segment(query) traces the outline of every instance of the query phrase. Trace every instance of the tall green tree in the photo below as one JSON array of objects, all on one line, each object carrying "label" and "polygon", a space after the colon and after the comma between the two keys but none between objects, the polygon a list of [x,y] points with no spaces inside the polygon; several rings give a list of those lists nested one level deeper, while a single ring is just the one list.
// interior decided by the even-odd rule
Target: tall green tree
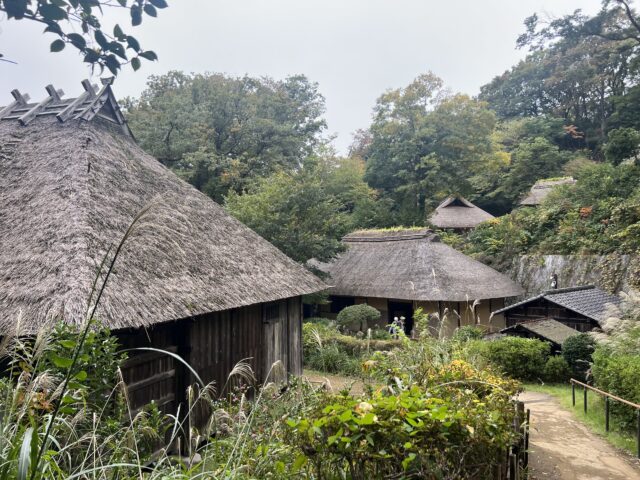
[{"label": "tall green tree", "polygon": [[342,250],[341,237],[356,228],[390,225],[391,220],[385,202],[378,202],[374,191],[363,180],[363,165],[358,159],[338,159],[331,155],[307,157],[300,169],[294,172],[279,171],[268,177],[255,180],[245,194],[238,194],[232,191],[226,199],[226,207],[233,215],[279,248],[294,260],[305,262],[312,258],[325,262]]},{"label": "tall green tree", "polygon": [[278,81],[268,78],[232,77],[221,74],[202,74],[190,75],[174,71],[162,76],[152,76],[140,99],[126,101],[126,110],[129,123],[141,146],[180,174],[195,186],[220,202],[229,190],[240,192],[255,178],[268,176],[277,171],[293,171],[301,167],[304,158],[311,154],[318,145],[326,125],[323,116],[325,109],[324,99],[318,91],[318,86],[303,76],[294,76]]},{"label": "tall green tree", "polygon": [[371,140],[367,148],[367,165],[365,177],[371,186],[382,191],[385,197],[391,198],[396,206],[395,212],[398,223],[411,224],[420,224],[424,222],[425,210],[435,206],[446,194],[457,193],[467,195],[473,192],[471,177],[496,168],[509,159],[501,154],[493,136],[496,124],[495,114],[487,108],[487,104],[464,95],[451,95],[444,89],[442,81],[433,74],[426,74],[419,77],[407,87],[386,92],[378,99],[374,111],[374,120],[370,128]]}]

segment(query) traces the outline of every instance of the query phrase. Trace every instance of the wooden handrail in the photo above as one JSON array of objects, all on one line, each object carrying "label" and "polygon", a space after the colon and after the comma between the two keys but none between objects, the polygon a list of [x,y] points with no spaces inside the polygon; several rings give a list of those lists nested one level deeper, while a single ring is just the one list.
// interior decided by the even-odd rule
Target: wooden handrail
[{"label": "wooden handrail", "polygon": [[572,378],[570,381],[571,383],[576,384],[593,391],[603,396],[611,398],[621,403],[625,404],[638,410],[640,410],[640,404],[636,404],[611,394],[579,381]]}]

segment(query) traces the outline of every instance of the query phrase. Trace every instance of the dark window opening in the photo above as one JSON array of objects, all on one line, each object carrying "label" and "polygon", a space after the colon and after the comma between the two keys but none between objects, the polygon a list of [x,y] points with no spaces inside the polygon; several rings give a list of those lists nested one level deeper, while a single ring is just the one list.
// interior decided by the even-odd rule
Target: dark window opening
[{"label": "dark window opening", "polygon": [[330,306],[330,312],[336,314],[342,311],[345,307],[351,306],[355,304],[355,297],[346,297],[332,296]]}]

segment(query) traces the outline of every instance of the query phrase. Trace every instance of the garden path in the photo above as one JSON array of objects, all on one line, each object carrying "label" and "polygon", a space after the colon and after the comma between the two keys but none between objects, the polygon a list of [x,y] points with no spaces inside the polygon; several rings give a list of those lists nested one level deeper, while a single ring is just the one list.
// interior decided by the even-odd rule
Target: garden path
[{"label": "garden path", "polygon": [[526,408],[531,409],[530,454],[531,479],[587,480],[640,480],[640,463],[628,455],[617,450],[602,438],[593,433],[583,424],[573,417],[572,413],[566,410],[550,395],[536,392],[526,392],[520,395],[520,399],[526,403]]},{"label": "garden path", "polygon": [[350,392],[355,395],[359,395],[363,393],[363,388],[364,384],[361,380],[340,375],[323,373],[310,370],[304,370],[304,377],[313,384],[324,385],[329,390],[337,394],[340,390],[351,387]]}]

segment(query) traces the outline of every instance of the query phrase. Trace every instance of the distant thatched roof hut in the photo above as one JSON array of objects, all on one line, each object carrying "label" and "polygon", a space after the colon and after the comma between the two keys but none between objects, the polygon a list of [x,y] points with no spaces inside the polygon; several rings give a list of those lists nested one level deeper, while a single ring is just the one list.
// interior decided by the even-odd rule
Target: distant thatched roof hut
[{"label": "distant thatched roof hut", "polygon": [[[202,376],[221,381],[240,358],[252,357],[257,375],[265,374],[273,361],[280,359],[291,372],[301,372],[300,326],[301,322],[301,296],[325,288],[318,279],[230,215],[214,201],[187,184],[136,145],[108,83],[98,90],[85,80],[83,94],[74,99],[61,99],[63,93],[47,86],[48,97],[38,103],[28,103],[28,97],[14,90],[15,101],[0,111],[0,335],[14,329],[19,320],[22,332],[33,332],[55,320],[79,325],[84,321],[87,302],[99,263],[109,248],[117,243],[138,212],[150,203],[155,203],[125,246],[97,312],[100,322],[119,333],[124,344],[139,345],[146,341],[139,328],[152,328],[149,337],[154,345],[182,352],[196,369],[206,369]],[[153,388],[148,379],[140,391]],[[178,392],[171,390],[175,408]]]},{"label": "distant thatched roof hut", "polygon": [[523,206],[535,206],[540,205],[543,201],[555,187],[562,185],[569,185],[577,183],[572,177],[563,177],[565,178],[543,180],[539,180],[532,186],[530,192],[518,203]]},{"label": "distant thatched roof hut", "polygon": [[318,265],[320,269],[328,273],[329,293],[336,297],[335,303],[343,305],[349,298],[369,303],[383,311],[383,317],[386,322],[396,316],[393,310],[402,311],[404,303],[406,310],[421,307],[427,311],[443,313],[445,309],[463,316],[477,299],[481,305],[473,307],[485,323],[489,321],[490,312],[495,305],[504,305],[504,299],[522,294],[524,290],[506,276],[440,242],[438,237],[427,229],[392,231],[367,231],[355,232],[342,239],[348,248],[331,263]]},{"label": "distant thatched roof hut", "polygon": [[450,196],[440,204],[429,218],[429,223],[438,228],[443,229],[450,229],[463,230],[475,228],[478,224],[496,217],[478,207],[463,197],[459,196]]}]

